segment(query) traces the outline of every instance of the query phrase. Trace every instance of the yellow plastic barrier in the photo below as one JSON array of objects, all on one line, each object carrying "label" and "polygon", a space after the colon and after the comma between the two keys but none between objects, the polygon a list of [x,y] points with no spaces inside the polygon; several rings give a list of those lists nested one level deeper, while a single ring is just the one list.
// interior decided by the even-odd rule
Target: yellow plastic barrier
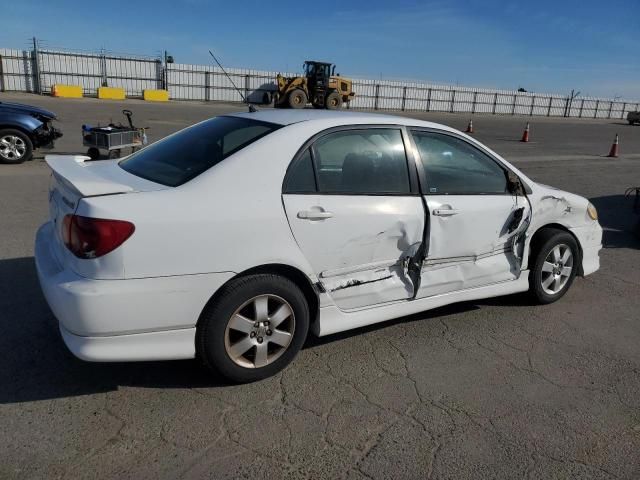
[{"label": "yellow plastic barrier", "polygon": [[143,90],[143,96],[144,100],[149,101],[169,101],[169,92],[166,90]]},{"label": "yellow plastic barrier", "polygon": [[51,92],[52,96],[56,97],[69,98],[83,98],[83,90],[81,86],[77,85],[70,85],[56,84],[52,86]]},{"label": "yellow plastic barrier", "polygon": [[98,87],[98,99],[125,100],[125,92],[124,88],[110,87]]}]

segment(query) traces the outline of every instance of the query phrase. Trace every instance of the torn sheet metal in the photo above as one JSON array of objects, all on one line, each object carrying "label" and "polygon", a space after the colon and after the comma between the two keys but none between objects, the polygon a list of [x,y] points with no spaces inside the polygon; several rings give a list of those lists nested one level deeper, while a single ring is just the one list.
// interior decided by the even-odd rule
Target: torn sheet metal
[{"label": "torn sheet metal", "polygon": [[[326,292],[340,309],[347,310],[411,298],[413,294],[413,285],[406,272],[407,259],[414,255],[421,245],[425,221],[424,209],[419,196],[398,196],[284,195],[283,199],[292,231],[297,242],[312,266]],[[299,212],[309,212],[320,208],[325,212],[329,212],[333,215],[325,220],[315,221],[298,217]]]}]

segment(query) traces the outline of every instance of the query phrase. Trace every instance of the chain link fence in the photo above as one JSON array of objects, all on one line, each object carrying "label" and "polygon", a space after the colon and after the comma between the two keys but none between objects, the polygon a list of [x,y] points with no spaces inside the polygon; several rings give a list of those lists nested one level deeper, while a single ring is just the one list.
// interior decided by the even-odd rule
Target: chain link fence
[{"label": "chain link fence", "polygon": [[[89,53],[42,49],[35,40],[32,50],[0,49],[0,91],[18,91],[45,94],[50,93],[54,84],[81,85],[86,96],[95,96],[99,86],[122,87],[130,98],[141,98],[145,89],[168,89],[171,99],[184,100],[241,102],[242,98],[236,87],[251,103],[267,103],[276,89],[275,79],[278,72],[231,68],[227,69],[228,77],[216,66],[165,63],[161,58],[113,54],[105,52]],[[629,111],[640,111],[640,103],[636,101],[590,97],[574,97],[565,95],[464,87],[424,83],[381,80],[354,79],[355,97],[347,108],[398,111],[422,111],[565,117],[624,119]],[[290,76],[294,73],[283,73]]]}]

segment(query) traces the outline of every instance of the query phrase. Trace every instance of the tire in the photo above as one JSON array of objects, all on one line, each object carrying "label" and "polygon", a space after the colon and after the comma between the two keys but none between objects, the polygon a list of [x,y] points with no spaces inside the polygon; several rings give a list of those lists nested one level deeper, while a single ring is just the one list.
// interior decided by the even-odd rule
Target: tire
[{"label": "tire", "polygon": [[[565,231],[554,229],[545,229],[536,240],[535,257],[532,257],[530,276],[530,294],[537,303],[544,304],[552,303],[560,299],[569,289],[577,273],[581,259],[578,246],[574,237]],[[570,271],[565,269],[570,267]],[[569,251],[570,255],[565,252]]]},{"label": "tire", "polygon": [[326,97],[325,102],[326,109],[331,110],[340,109],[342,106],[342,99],[339,93],[337,92],[332,92]]},{"label": "tire", "polygon": [[[236,278],[225,285],[203,312],[198,325],[196,345],[198,356],[210,370],[235,383],[247,383],[270,377],[286,367],[299,352],[307,336],[309,325],[309,308],[303,292],[289,279],[274,274],[258,274]],[[268,322],[279,322],[275,327]],[[259,316],[258,309],[266,313]],[[258,352],[267,352],[260,356]],[[264,306],[259,308],[258,303]]]},{"label": "tire", "polygon": [[295,89],[289,93],[288,98],[288,103],[290,108],[299,109],[305,108],[308,101],[307,95],[303,90],[299,89]]},{"label": "tire", "polygon": [[98,160],[100,157],[100,153],[99,149],[95,147],[92,147],[88,149],[87,154],[92,160]]},{"label": "tire", "polygon": [[116,159],[120,158],[121,154],[120,150],[110,150],[108,153],[108,158],[111,159]]},{"label": "tire", "polygon": [[628,120],[628,124],[632,126],[636,123],[635,122],[631,120]]},{"label": "tire", "polygon": [[0,163],[11,164],[19,164],[25,161],[31,160],[33,152],[33,145],[30,138],[23,131],[12,129],[2,129],[0,132]]}]

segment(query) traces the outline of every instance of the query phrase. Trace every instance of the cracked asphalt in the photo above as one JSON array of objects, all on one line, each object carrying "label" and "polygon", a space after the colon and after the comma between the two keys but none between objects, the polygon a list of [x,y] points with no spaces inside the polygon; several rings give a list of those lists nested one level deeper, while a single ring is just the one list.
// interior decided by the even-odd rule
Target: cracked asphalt
[{"label": "cracked asphalt", "polygon": [[[0,166],[0,478],[118,478],[199,478],[490,479],[640,479],[640,240],[632,233],[636,219],[622,193],[626,187],[640,184],[640,127],[629,127],[619,120],[584,120],[473,116],[476,136],[538,181],[584,195],[597,206],[605,232],[600,271],[576,282],[560,303],[536,307],[519,295],[459,304],[324,338],[311,338],[292,365],[275,377],[251,385],[227,386],[194,361],[105,364],[84,363],[67,352],[59,336],[56,323],[40,292],[32,256],[34,232],[47,216],[48,171],[41,157],[20,166]],[[132,109],[138,124],[151,126],[152,141],[197,120],[242,107],[222,104],[77,101],[1,93],[0,100],[39,104],[59,113],[65,135],[55,147],[58,152],[81,152],[80,124],[117,120],[124,105]],[[469,117],[449,114],[412,114],[464,129]],[[604,157],[616,132],[620,132],[622,156],[617,160]],[[532,122],[532,144],[517,143],[525,122]]]}]

